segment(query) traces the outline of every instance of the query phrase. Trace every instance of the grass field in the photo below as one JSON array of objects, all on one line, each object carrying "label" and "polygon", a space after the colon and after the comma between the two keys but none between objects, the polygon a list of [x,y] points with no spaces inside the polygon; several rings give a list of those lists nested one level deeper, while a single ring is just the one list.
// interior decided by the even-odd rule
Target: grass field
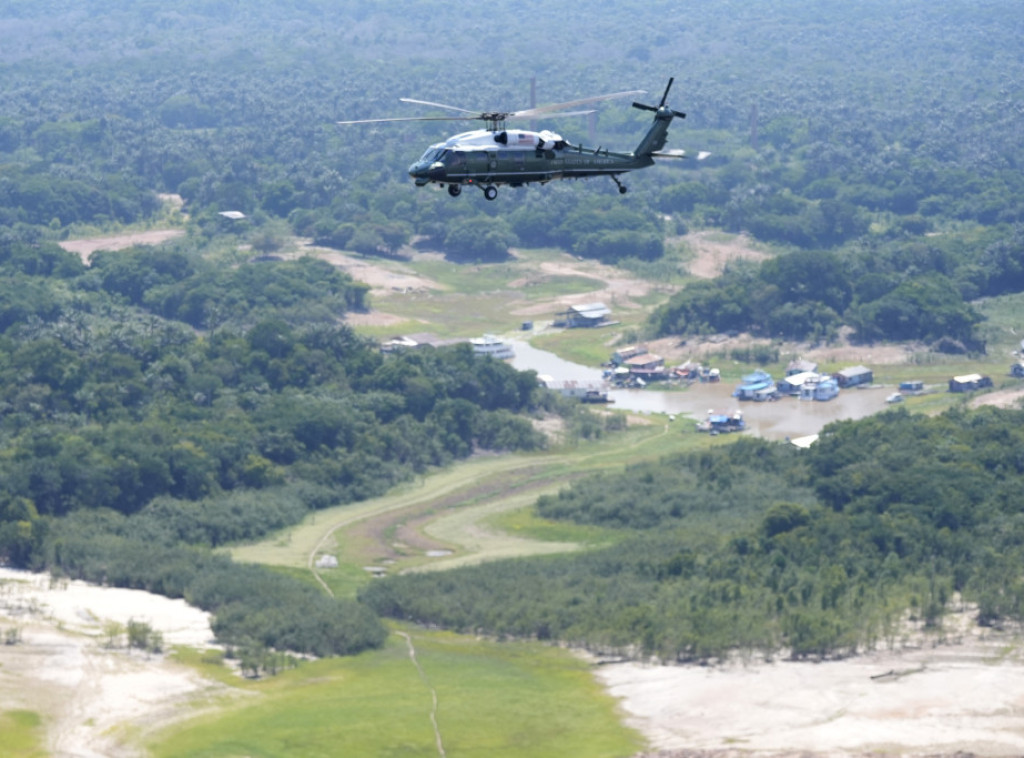
[{"label": "grass field", "polygon": [[42,758],[48,754],[43,748],[43,741],[44,733],[40,716],[33,711],[21,710],[0,712],[0,755],[10,758]]},{"label": "grass field", "polygon": [[[435,757],[440,754],[430,717],[436,693],[436,720],[445,753],[454,758],[619,758],[633,754],[643,746],[636,734],[619,725],[614,700],[602,692],[590,673],[588,664],[563,650],[528,643],[486,641],[452,634],[405,629],[409,643],[399,634],[392,635],[384,649],[354,657],[310,662],[266,681],[236,683],[242,694],[217,711],[174,726],[149,738],[147,747],[157,758],[249,756],[259,758],[358,756],[362,758]],[[410,657],[410,643],[423,674]]]}]

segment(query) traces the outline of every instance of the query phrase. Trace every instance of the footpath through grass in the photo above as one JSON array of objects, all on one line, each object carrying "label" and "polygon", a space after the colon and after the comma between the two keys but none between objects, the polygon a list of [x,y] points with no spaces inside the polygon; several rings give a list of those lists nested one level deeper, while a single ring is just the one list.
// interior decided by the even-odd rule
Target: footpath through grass
[{"label": "footpath through grass", "polygon": [[436,718],[446,756],[462,758],[625,758],[644,747],[635,733],[619,725],[615,701],[596,684],[585,662],[559,649],[526,643],[485,641],[453,634],[404,628],[411,638],[424,678],[413,663],[405,640],[393,634],[384,649],[352,657],[309,662],[269,680],[236,684],[252,697],[240,697],[220,711],[169,728],[153,736],[145,747],[157,758],[250,756],[254,758],[331,757],[335,756],[437,758],[439,752],[430,718],[433,707],[431,688],[437,695]]}]

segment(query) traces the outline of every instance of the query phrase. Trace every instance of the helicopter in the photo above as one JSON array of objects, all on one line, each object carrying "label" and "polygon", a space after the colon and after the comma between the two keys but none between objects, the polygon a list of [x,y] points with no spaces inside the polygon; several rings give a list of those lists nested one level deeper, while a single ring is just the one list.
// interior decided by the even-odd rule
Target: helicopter
[{"label": "helicopter", "polygon": [[[417,186],[436,184],[447,187],[449,196],[458,197],[465,186],[479,186],[488,201],[497,198],[499,184],[517,187],[534,183],[544,184],[557,179],[573,179],[610,176],[623,195],[628,189],[619,179],[620,174],[654,165],[654,158],[683,158],[688,156],[684,150],[664,150],[669,127],[675,118],[685,118],[685,113],[669,108],[666,102],[675,77],[670,80],[657,106],[633,102],[632,107],[655,113],[653,123],[635,150],[631,152],[620,152],[574,145],[555,132],[511,129],[506,128],[506,121],[547,116],[570,116],[591,114],[593,110],[558,112],[609,99],[647,94],[642,90],[620,92],[511,112],[493,111],[480,113],[444,104],[401,97],[402,102],[454,111],[463,115],[372,119],[336,122],[345,125],[407,121],[480,120],[485,122],[486,128],[458,134],[431,146],[407,170]],[[701,152],[696,157],[700,161],[709,154]]]}]

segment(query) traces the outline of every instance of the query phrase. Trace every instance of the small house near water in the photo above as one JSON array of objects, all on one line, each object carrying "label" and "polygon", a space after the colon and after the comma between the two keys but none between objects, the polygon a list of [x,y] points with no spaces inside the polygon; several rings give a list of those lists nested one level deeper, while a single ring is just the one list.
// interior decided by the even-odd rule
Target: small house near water
[{"label": "small house near water", "polygon": [[871,369],[863,366],[856,366],[847,368],[841,370],[834,375],[838,383],[839,387],[844,388],[859,386],[867,386],[873,384],[873,373]]},{"label": "small house near water", "polygon": [[597,302],[572,306],[566,311],[556,315],[556,326],[563,326],[567,328],[595,327],[609,325],[614,322],[609,321],[612,312],[604,303]]},{"label": "small house near water", "polygon": [[949,382],[949,392],[969,392],[984,388],[992,387],[993,383],[990,377],[981,375],[976,373],[953,377]]}]

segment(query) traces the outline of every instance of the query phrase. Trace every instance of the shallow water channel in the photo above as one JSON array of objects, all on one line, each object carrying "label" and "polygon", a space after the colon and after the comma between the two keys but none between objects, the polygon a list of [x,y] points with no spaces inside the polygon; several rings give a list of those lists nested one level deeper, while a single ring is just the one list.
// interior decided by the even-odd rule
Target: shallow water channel
[{"label": "shallow water channel", "polygon": [[[724,412],[742,410],[748,431],[763,438],[776,440],[797,438],[817,433],[831,421],[861,418],[888,408],[884,400],[893,390],[878,386],[841,390],[838,396],[828,401],[801,400],[795,397],[784,397],[778,401],[766,402],[739,401],[731,396],[736,384],[726,381],[717,383],[673,384],[671,389],[659,389],[659,383],[644,389],[613,389],[608,392],[616,408],[642,413],[659,413],[691,417],[693,421],[702,420],[709,410]],[[557,380],[602,381],[602,370],[566,361],[551,353],[534,347],[527,342],[514,342],[515,356],[510,363],[519,370],[531,369]]]}]

